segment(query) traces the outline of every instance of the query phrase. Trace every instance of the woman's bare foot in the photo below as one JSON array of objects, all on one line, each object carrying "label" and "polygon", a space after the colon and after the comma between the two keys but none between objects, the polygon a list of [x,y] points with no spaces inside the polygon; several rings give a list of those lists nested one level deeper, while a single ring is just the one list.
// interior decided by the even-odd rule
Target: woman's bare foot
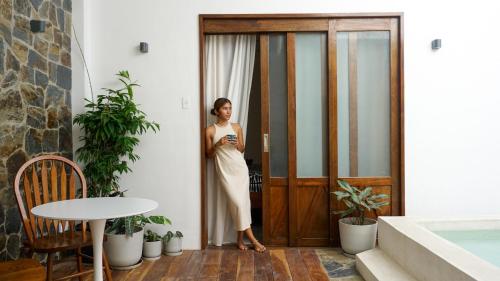
[{"label": "woman's bare foot", "polygon": [[260,241],[256,241],[254,242],[253,243],[253,247],[256,252],[262,253],[266,251],[266,247],[259,242]]},{"label": "woman's bare foot", "polygon": [[237,246],[239,250],[245,251],[249,248],[242,242],[238,242]]}]

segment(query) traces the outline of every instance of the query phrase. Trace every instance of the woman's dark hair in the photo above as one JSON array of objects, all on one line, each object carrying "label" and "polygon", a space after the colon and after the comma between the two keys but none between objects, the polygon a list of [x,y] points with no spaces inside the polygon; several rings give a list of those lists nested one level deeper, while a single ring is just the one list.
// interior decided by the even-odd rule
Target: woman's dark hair
[{"label": "woman's dark hair", "polygon": [[214,105],[210,112],[212,115],[216,115],[216,112],[227,103],[232,104],[230,100],[226,98],[218,98],[214,103]]}]

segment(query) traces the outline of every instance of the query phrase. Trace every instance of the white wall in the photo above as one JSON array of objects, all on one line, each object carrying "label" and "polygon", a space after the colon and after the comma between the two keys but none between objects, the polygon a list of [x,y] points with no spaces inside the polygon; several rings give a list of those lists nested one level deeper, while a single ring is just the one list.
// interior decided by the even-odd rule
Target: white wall
[{"label": "white wall", "polygon": [[[84,67],[84,59],[91,57],[91,47],[90,49],[91,36],[87,33],[90,31],[89,22],[85,20],[89,13],[90,5],[90,1],[78,0],[72,0],[72,19],[74,30],[71,44],[72,51],[71,55],[72,63],[72,113],[73,117],[80,113],[85,112],[83,98],[92,99],[91,89],[87,74],[87,72]],[[81,145],[79,139],[82,133],[78,126],[73,126],[73,143],[74,147],[73,152]],[[76,160],[76,155],[74,152],[74,160]]]},{"label": "white wall", "polygon": [[[107,0],[84,0],[87,7],[83,20],[87,29],[86,38],[95,89],[114,85],[113,73],[126,68],[142,86],[137,92],[136,98],[151,119],[161,123],[161,133],[144,135],[138,152],[143,158],[132,166],[134,173],[122,177],[121,184],[130,190],[129,195],[155,199],[160,202],[160,208],[155,212],[168,215],[177,227],[186,234],[185,244],[186,248],[200,248],[200,227],[199,90],[198,13],[327,13],[350,12],[404,12],[405,87],[406,215],[437,216],[465,216],[487,214],[500,214],[498,201],[500,184],[495,176],[500,175],[500,125],[498,69],[500,62],[500,40],[496,29],[500,24],[500,20],[493,5],[488,1],[459,3],[442,1],[337,1],[333,0],[287,1],[270,0],[262,1],[227,0],[223,1]],[[443,48],[435,53],[430,48],[431,39],[442,38]],[[150,53],[140,54],[136,48],[141,40],[150,43]],[[73,109],[80,109],[81,95],[86,92],[74,90]],[[181,108],[181,97],[191,100],[191,108],[185,111]],[[75,85],[83,75],[73,76]],[[75,25],[82,25],[82,21],[78,22],[75,15]],[[74,4],[74,13],[81,6]]]}]

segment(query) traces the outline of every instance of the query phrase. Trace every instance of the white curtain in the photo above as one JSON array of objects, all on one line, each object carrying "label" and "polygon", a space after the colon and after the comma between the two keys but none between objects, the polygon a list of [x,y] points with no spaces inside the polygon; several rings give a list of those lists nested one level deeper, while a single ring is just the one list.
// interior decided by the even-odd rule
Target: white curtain
[{"label": "white curtain", "polygon": [[[256,40],[256,35],[208,35],[204,38],[206,43],[205,64],[205,97],[207,126],[213,124],[217,119],[209,113],[216,99],[222,97],[228,98],[232,103],[232,115],[231,122],[240,124],[245,138],[247,125],[249,100],[255,56]],[[207,164],[208,226],[209,243],[219,246],[225,243],[236,242],[236,235],[232,220],[227,209],[227,198],[217,181],[212,160],[208,160]]]}]

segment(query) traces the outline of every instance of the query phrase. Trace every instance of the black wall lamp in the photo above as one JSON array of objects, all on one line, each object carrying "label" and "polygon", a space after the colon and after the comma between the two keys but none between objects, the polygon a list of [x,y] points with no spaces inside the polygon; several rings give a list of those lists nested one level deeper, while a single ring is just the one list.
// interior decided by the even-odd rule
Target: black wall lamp
[{"label": "black wall lamp", "polygon": [[45,30],[45,21],[39,20],[30,20],[30,30],[35,33],[44,32]]},{"label": "black wall lamp", "polygon": [[431,45],[433,50],[436,50],[441,48],[441,39],[435,39],[433,40]]},{"label": "black wall lamp", "polygon": [[148,43],[144,42],[140,42],[139,49],[141,53],[148,53],[149,49]]}]

